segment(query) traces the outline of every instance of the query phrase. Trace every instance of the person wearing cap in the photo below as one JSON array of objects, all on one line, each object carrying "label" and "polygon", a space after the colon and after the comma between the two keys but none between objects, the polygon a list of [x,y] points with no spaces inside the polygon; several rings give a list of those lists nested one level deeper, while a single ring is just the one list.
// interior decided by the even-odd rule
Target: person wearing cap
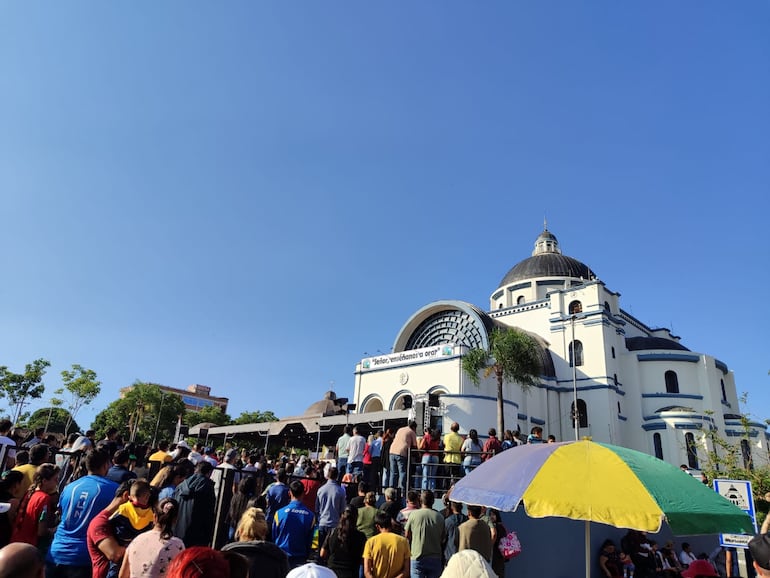
[{"label": "person wearing cap", "polygon": [[203,459],[210,464],[215,468],[219,466],[219,462],[216,457],[216,450],[212,447],[205,448],[204,455]]},{"label": "person wearing cap", "polygon": [[172,461],[176,461],[184,458],[188,458],[192,451],[190,447],[185,440],[179,440],[175,445],[175,447],[171,453]]},{"label": "person wearing cap", "polygon": [[337,578],[335,572],[328,568],[311,562],[297,567],[290,571],[286,576],[286,578]]},{"label": "person wearing cap", "polygon": [[195,443],[190,454],[186,457],[195,465],[196,465],[203,460],[203,456],[202,451],[203,451],[203,447],[201,443]]},{"label": "person wearing cap", "polygon": [[223,462],[217,467],[217,473],[216,477],[212,476],[214,478],[216,494],[219,495],[220,489],[222,487],[221,482],[226,476],[226,470],[230,470],[233,471],[233,481],[231,489],[232,493],[236,493],[238,484],[240,481],[240,474],[234,464],[238,457],[238,450],[234,448],[230,448],[225,454]]},{"label": "person wearing cap", "polygon": [[688,568],[682,571],[681,576],[684,578],[704,578],[709,577],[718,578],[719,574],[711,563],[706,559],[697,559],[689,564]]}]

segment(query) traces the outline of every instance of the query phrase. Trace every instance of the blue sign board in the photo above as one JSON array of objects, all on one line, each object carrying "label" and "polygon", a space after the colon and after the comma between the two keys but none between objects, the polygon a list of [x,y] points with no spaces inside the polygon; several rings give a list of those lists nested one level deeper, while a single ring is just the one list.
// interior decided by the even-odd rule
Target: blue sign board
[{"label": "blue sign board", "polygon": [[[750,482],[745,480],[734,480],[714,479],[714,489],[721,495],[730,501],[750,516],[756,529],[755,509],[753,500],[752,487]],[[720,546],[746,548],[753,535],[729,534],[720,534]]]}]

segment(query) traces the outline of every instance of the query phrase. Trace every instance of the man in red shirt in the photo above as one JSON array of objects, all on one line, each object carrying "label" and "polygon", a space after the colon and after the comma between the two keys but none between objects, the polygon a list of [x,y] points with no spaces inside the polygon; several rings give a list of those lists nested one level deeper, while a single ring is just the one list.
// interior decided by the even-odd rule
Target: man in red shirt
[{"label": "man in red shirt", "polygon": [[119,506],[127,502],[129,498],[129,493],[124,483],[118,489],[112,502],[104,509],[90,522],[87,532],[87,545],[93,568],[92,578],[106,578],[110,567],[110,563],[120,564],[125,552],[125,548],[119,544],[113,527],[108,520],[116,512]]}]

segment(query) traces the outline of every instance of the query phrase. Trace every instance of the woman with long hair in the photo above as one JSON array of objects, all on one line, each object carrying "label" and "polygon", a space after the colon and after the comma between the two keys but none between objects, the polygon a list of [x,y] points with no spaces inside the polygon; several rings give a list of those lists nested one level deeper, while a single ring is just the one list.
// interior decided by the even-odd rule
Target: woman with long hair
[{"label": "woman with long hair", "polygon": [[476,467],[481,464],[481,457],[482,447],[479,441],[477,431],[474,429],[470,429],[467,437],[463,443],[461,450],[463,458],[463,467],[466,475],[470,473]]},{"label": "woman with long hair", "polygon": [[38,466],[33,477],[33,483],[22,499],[13,526],[11,542],[24,542],[37,547],[42,552],[46,552],[54,533],[57,501],[54,495],[58,491],[59,468],[52,464],[46,463]]},{"label": "woman with long hair", "polygon": [[194,473],[194,465],[189,459],[181,459],[177,462],[172,464],[168,464],[161,468],[149,484],[158,490],[158,500],[173,497],[175,489],[179,484]]},{"label": "woman with long hair", "polygon": [[223,552],[240,554],[249,561],[250,576],[259,576],[263,578],[284,578],[289,571],[288,556],[277,546],[273,543],[266,541],[267,527],[264,511],[258,508],[250,507],[243,512],[235,531],[235,537],[237,541],[226,545],[222,548]]},{"label": "woman with long hair", "polygon": [[328,534],[320,551],[321,558],[327,561],[328,567],[335,572],[338,578],[358,578],[366,540],[366,536],[356,528],[358,511],[355,507],[347,506],[340,517],[338,525]]},{"label": "woman with long hair", "polygon": [[153,527],[150,531],[138,535],[129,545],[126,550],[120,570],[119,578],[159,577],[165,575],[171,561],[184,550],[183,541],[173,535],[173,529],[179,510],[179,504],[172,498],[166,498],[158,502],[154,510]]},{"label": "woman with long hair", "polygon": [[505,574],[505,560],[499,548],[500,541],[507,535],[507,531],[502,522],[499,511],[494,509],[489,509],[488,512],[493,544],[491,566],[499,578],[504,578]]},{"label": "woman with long hair", "polygon": [[248,506],[249,502],[256,494],[256,478],[251,475],[246,475],[239,481],[236,492],[233,496],[231,500],[227,518],[227,522],[229,529],[229,533],[228,537],[232,540],[235,534],[236,528]]}]

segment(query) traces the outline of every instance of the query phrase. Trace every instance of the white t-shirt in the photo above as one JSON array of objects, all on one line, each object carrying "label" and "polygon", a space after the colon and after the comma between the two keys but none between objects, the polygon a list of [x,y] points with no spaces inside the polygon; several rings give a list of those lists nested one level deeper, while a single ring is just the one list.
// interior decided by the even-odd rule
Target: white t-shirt
[{"label": "white t-shirt", "polygon": [[361,435],[353,435],[348,442],[348,462],[362,462],[363,460],[366,441]]}]

